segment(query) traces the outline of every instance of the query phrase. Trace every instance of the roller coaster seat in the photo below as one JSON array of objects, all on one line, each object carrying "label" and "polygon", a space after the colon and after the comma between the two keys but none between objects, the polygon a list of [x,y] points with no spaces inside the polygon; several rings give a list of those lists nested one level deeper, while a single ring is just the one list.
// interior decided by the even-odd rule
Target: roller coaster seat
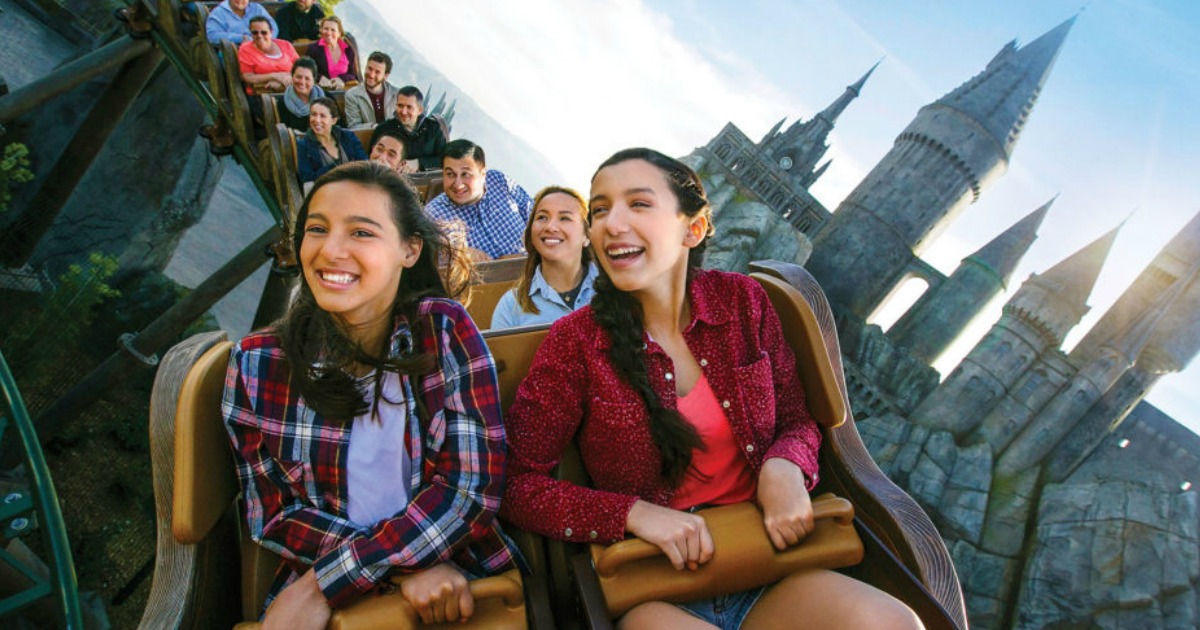
[{"label": "roller coaster seat", "polygon": [[[235,470],[220,411],[220,403],[231,344],[221,332],[200,334],[179,344],[166,356],[155,381],[151,427],[156,507],[159,516],[157,564],[149,603],[141,624],[146,628],[253,626],[280,561],[278,556],[250,540],[240,508]],[[514,629],[527,627],[524,581],[516,570],[471,582],[471,592],[477,596],[476,611],[470,623],[448,626],[463,628]],[[330,627],[347,630],[423,627],[397,589],[390,594],[365,596],[353,605],[336,612]],[[540,550],[532,549],[525,554],[537,558]]]},{"label": "roller coaster seat", "polygon": [[[820,452],[823,480],[814,492],[814,506],[821,534],[787,552],[775,554],[762,528],[760,514],[752,504],[725,506],[710,515],[716,548],[726,550],[708,571],[678,572],[649,544],[633,538],[610,546],[584,546],[545,540],[548,588],[559,627],[611,628],[613,618],[637,603],[657,599],[681,602],[771,582],[803,567],[838,568],[893,595],[913,608],[928,628],[966,628],[962,597],[952,563],[938,534],[923,511],[876,468],[855,429],[844,386],[839,349],[832,314],[818,284],[802,267],[767,261],[752,267],[754,276],[766,290],[783,324],[784,336],[794,352],[807,403],[825,438]],[[508,409],[548,326],[484,332],[497,364],[504,408]],[[558,465],[556,477],[583,484],[589,484],[577,451],[571,446]]]},{"label": "roller coaster seat", "polygon": [[[156,571],[142,627],[227,627],[255,617],[277,560],[246,538],[244,520],[237,512],[237,485],[228,441],[218,410],[229,346],[222,333],[207,333],[185,340],[164,357],[152,394],[151,445],[159,529]],[[821,425],[825,440],[821,449],[822,481],[813,495],[831,492],[853,505],[853,526],[861,539],[863,561],[845,572],[896,596],[913,608],[928,628],[966,628],[961,592],[945,546],[922,509],[877,470],[859,439],[847,403],[833,318],[818,285],[801,267],[765,262],[754,275],[767,291],[782,321],[785,338],[794,350],[811,411]],[[611,627],[612,617],[625,604],[607,603],[600,580],[614,573],[609,568],[623,563],[603,559],[604,549],[587,550],[513,531],[533,570],[524,580],[524,610],[516,608],[514,591],[492,604],[512,619],[529,620],[534,627]],[[503,407],[509,408],[548,326],[487,331],[483,334],[495,358]],[[559,466],[561,477],[586,481],[577,455],[567,455]],[[698,581],[669,596],[677,599],[709,587]],[[762,566],[732,556],[728,561],[757,572]],[[844,525],[850,518],[844,510],[832,520]],[[737,523],[756,518],[744,514],[732,517]],[[645,549],[631,552],[642,563]]]}]

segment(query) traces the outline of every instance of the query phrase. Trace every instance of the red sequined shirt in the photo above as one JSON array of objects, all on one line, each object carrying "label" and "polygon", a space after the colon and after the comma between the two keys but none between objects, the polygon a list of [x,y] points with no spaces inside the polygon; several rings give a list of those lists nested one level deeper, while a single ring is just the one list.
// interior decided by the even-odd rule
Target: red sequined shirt
[{"label": "red sequined shirt", "polygon": [[[587,307],[557,321],[539,349],[506,419],[509,448],[509,478],[500,513],[521,528],[559,539],[606,543],[623,539],[628,511],[639,498],[660,505],[668,505],[675,489],[662,478],[660,455],[649,434],[647,411],[634,389],[616,372],[609,359],[610,340]],[[683,335],[729,420],[737,443],[756,477],[765,459],[780,457],[796,463],[804,471],[809,490],[816,484],[820,431],[807,409],[793,354],[783,338],[780,322],[762,287],[745,275],[703,270],[694,275],[688,288],[692,318]],[[645,337],[647,375],[663,405],[676,408],[673,362],[658,344]],[[553,479],[549,474],[572,439],[576,440],[593,489]]]}]

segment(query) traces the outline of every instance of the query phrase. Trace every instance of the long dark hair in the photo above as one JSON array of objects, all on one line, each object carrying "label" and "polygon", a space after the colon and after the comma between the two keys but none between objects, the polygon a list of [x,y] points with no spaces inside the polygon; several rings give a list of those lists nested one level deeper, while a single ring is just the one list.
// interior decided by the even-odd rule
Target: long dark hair
[{"label": "long dark hair", "polygon": [[[664,407],[649,382],[645,364],[643,311],[639,302],[632,296],[616,288],[602,268],[594,284],[595,292],[591,305],[596,321],[611,339],[610,359],[616,370],[639,395],[649,412],[649,428],[653,442],[660,452],[662,463],[661,473],[672,485],[678,485],[690,467],[693,449],[703,448],[703,443],[694,427],[683,419],[677,411]],[[678,202],[679,210],[689,217],[709,216],[707,237],[712,235],[711,210],[700,179],[692,169],[678,160],[648,148],[631,148],[616,153],[599,166],[595,174],[607,167],[631,160],[643,160],[661,171]],[[707,242],[707,238],[690,250],[688,261],[690,282],[691,270],[700,267]]]},{"label": "long dark hair", "polygon": [[[428,373],[434,367],[434,357],[427,354],[411,354],[395,357],[389,356],[390,334],[386,335],[381,348],[365,348],[351,339],[332,315],[319,307],[302,272],[300,287],[286,315],[274,325],[291,372],[292,382],[309,406],[326,418],[348,421],[372,408],[366,400],[365,384],[360,384],[350,372],[356,364],[375,368],[374,397],[377,405],[383,372],[417,375]],[[428,297],[456,298],[463,293],[470,278],[470,262],[465,253],[454,247],[439,226],[425,214],[418,195],[404,179],[387,167],[370,161],[356,161],[337,167],[318,178],[299,211],[294,224],[293,245],[297,254],[301,251],[310,204],[319,189],[332,183],[349,182],[380,191],[388,197],[393,220],[402,239],[420,239],[422,247],[416,264],[402,272],[392,310],[392,319],[403,317],[412,325],[413,347],[419,349],[422,335],[431,334],[418,325],[418,310],[421,300]]]},{"label": "long dark hair", "polygon": [[[532,227],[537,215],[537,209],[542,200],[552,194],[565,194],[580,204],[580,221],[586,227],[588,219],[587,202],[577,190],[561,186],[549,186],[540,190],[535,196],[531,213],[524,230],[523,241],[527,256],[522,273],[515,286],[516,301],[524,312],[537,314],[541,311],[533,301],[529,293],[532,279],[537,268],[542,262],[541,254],[533,244]],[[590,247],[585,245],[581,253],[581,264],[585,277],[592,258]]]}]

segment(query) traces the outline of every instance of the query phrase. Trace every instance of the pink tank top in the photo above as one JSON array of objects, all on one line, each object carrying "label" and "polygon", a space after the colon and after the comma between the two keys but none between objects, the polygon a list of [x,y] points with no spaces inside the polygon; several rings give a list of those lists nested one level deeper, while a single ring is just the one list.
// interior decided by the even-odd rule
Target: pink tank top
[{"label": "pink tank top", "polygon": [[670,508],[683,510],[702,505],[722,505],[754,499],[756,489],[756,482],[749,464],[742,455],[728,420],[703,373],[688,395],[678,398],[678,411],[698,432],[708,450],[693,450],[692,465],[669,503]]}]

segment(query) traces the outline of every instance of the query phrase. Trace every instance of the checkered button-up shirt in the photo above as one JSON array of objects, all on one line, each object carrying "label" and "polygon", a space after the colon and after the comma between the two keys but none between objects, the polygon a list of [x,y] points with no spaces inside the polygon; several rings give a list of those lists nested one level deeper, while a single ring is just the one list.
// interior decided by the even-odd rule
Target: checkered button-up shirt
[{"label": "checkered button-up shirt", "polygon": [[400,320],[390,341],[393,355],[406,354],[413,345],[413,328],[420,330],[417,352],[434,354],[437,369],[415,380],[412,390],[421,396],[429,417],[426,422],[409,421],[405,444],[414,464],[409,486],[410,503],[402,512],[366,528],[349,521],[346,464],[352,422],[326,419],[307,406],[288,378],[289,369],[276,336],[270,331],[250,334],[235,347],[228,370],[222,409],[234,449],[251,538],[285,558],[267,602],[309,566],[314,570],[321,589],[332,606],[340,607],[374,586],[391,571],[411,572],[449,561],[473,577],[511,568],[520,560],[495,518],[504,484],[505,448],[498,387],[493,359],[473,323],[459,304],[446,299],[425,299],[414,327]]},{"label": "checkered button-up shirt", "polygon": [[476,203],[465,205],[455,205],[444,192],[428,202],[425,209],[429,216],[446,226],[453,232],[465,230],[467,244],[495,258],[507,255],[525,253],[523,242],[523,233],[532,208],[532,199],[524,189],[500,171],[490,169],[485,172],[484,194]]}]

